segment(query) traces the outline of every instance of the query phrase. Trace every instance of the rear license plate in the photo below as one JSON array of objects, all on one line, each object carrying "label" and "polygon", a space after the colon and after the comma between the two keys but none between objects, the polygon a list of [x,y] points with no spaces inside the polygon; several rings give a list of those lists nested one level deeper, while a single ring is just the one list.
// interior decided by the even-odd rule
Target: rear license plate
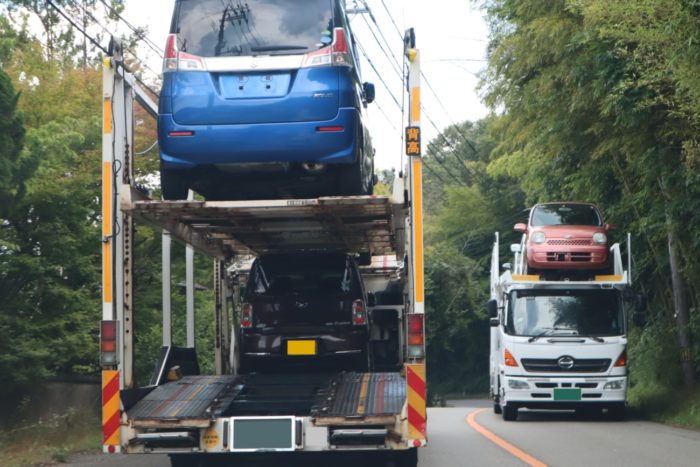
[{"label": "rear license plate", "polygon": [[295,445],[294,421],[293,417],[281,417],[277,418],[232,418],[233,428],[232,432],[233,444],[233,451],[256,451],[260,450],[289,451],[294,450]]},{"label": "rear license plate", "polygon": [[317,346],[315,340],[288,340],[287,343],[287,355],[317,355]]},{"label": "rear license plate", "polygon": [[553,401],[581,401],[581,388],[555,388],[553,391]]}]

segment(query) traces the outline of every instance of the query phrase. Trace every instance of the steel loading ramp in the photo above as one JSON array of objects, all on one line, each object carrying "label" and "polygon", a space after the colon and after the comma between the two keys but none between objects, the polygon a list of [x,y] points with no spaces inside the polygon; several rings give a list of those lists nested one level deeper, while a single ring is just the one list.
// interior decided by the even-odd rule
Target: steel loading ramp
[{"label": "steel loading ramp", "polygon": [[402,204],[394,204],[389,197],[379,196],[327,197],[309,199],[245,201],[159,201],[149,199],[125,185],[122,191],[121,209],[135,219],[166,230],[174,237],[213,257],[224,260],[240,255],[303,250],[341,250],[351,252],[371,252],[376,255],[395,253],[399,258],[404,256],[406,207]]}]

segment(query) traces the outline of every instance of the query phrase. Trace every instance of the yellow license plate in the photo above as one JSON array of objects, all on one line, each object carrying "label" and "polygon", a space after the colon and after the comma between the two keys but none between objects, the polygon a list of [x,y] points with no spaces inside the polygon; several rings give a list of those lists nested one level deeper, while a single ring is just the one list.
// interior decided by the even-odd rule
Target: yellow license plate
[{"label": "yellow license plate", "polygon": [[316,344],[316,340],[288,340],[287,343],[287,355],[316,355],[317,351]]}]

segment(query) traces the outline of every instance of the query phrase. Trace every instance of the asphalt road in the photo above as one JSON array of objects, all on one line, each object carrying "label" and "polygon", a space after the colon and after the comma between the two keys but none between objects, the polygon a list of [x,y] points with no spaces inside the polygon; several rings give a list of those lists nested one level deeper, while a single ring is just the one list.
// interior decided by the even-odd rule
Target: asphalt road
[{"label": "asphalt road", "polygon": [[[613,422],[597,418],[581,418],[572,413],[562,412],[521,412],[517,422],[505,422],[492,412],[488,400],[452,401],[453,407],[428,409],[429,446],[419,451],[419,467],[486,466],[502,467],[527,465],[540,466],[633,466],[637,467],[656,466],[687,466],[700,465],[700,432],[680,429],[649,422],[637,421]],[[384,459],[372,459],[361,456],[326,456],[269,458],[262,461],[236,463],[236,467],[261,466],[367,467],[389,465]],[[170,465],[167,456],[156,455],[114,456],[84,454],[70,458],[66,466],[143,467],[166,467]]]}]

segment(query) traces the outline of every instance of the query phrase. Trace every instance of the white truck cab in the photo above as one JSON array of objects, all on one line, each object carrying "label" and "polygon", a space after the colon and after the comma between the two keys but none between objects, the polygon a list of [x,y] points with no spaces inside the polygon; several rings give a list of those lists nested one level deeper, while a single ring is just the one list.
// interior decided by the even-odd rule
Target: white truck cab
[{"label": "white truck cab", "polygon": [[498,234],[496,234],[491,267],[491,299],[488,304],[491,329],[490,370],[490,387],[496,413],[502,414],[504,420],[516,420],[520,408],[545,409],[574,409],[578,411],[605,410],[611,419],[624,419],[627,384],[627,332],[623,296],[624,289],[630,285],[630,278],[623,266],[619,244],[612,245],[611,250],[613,274],[594,276],[586,280],[541,280],[540,276],[526,274],[524,242],[510,247],[516,258],[513,265],[504,264],[504,272],[500,274]]}]

